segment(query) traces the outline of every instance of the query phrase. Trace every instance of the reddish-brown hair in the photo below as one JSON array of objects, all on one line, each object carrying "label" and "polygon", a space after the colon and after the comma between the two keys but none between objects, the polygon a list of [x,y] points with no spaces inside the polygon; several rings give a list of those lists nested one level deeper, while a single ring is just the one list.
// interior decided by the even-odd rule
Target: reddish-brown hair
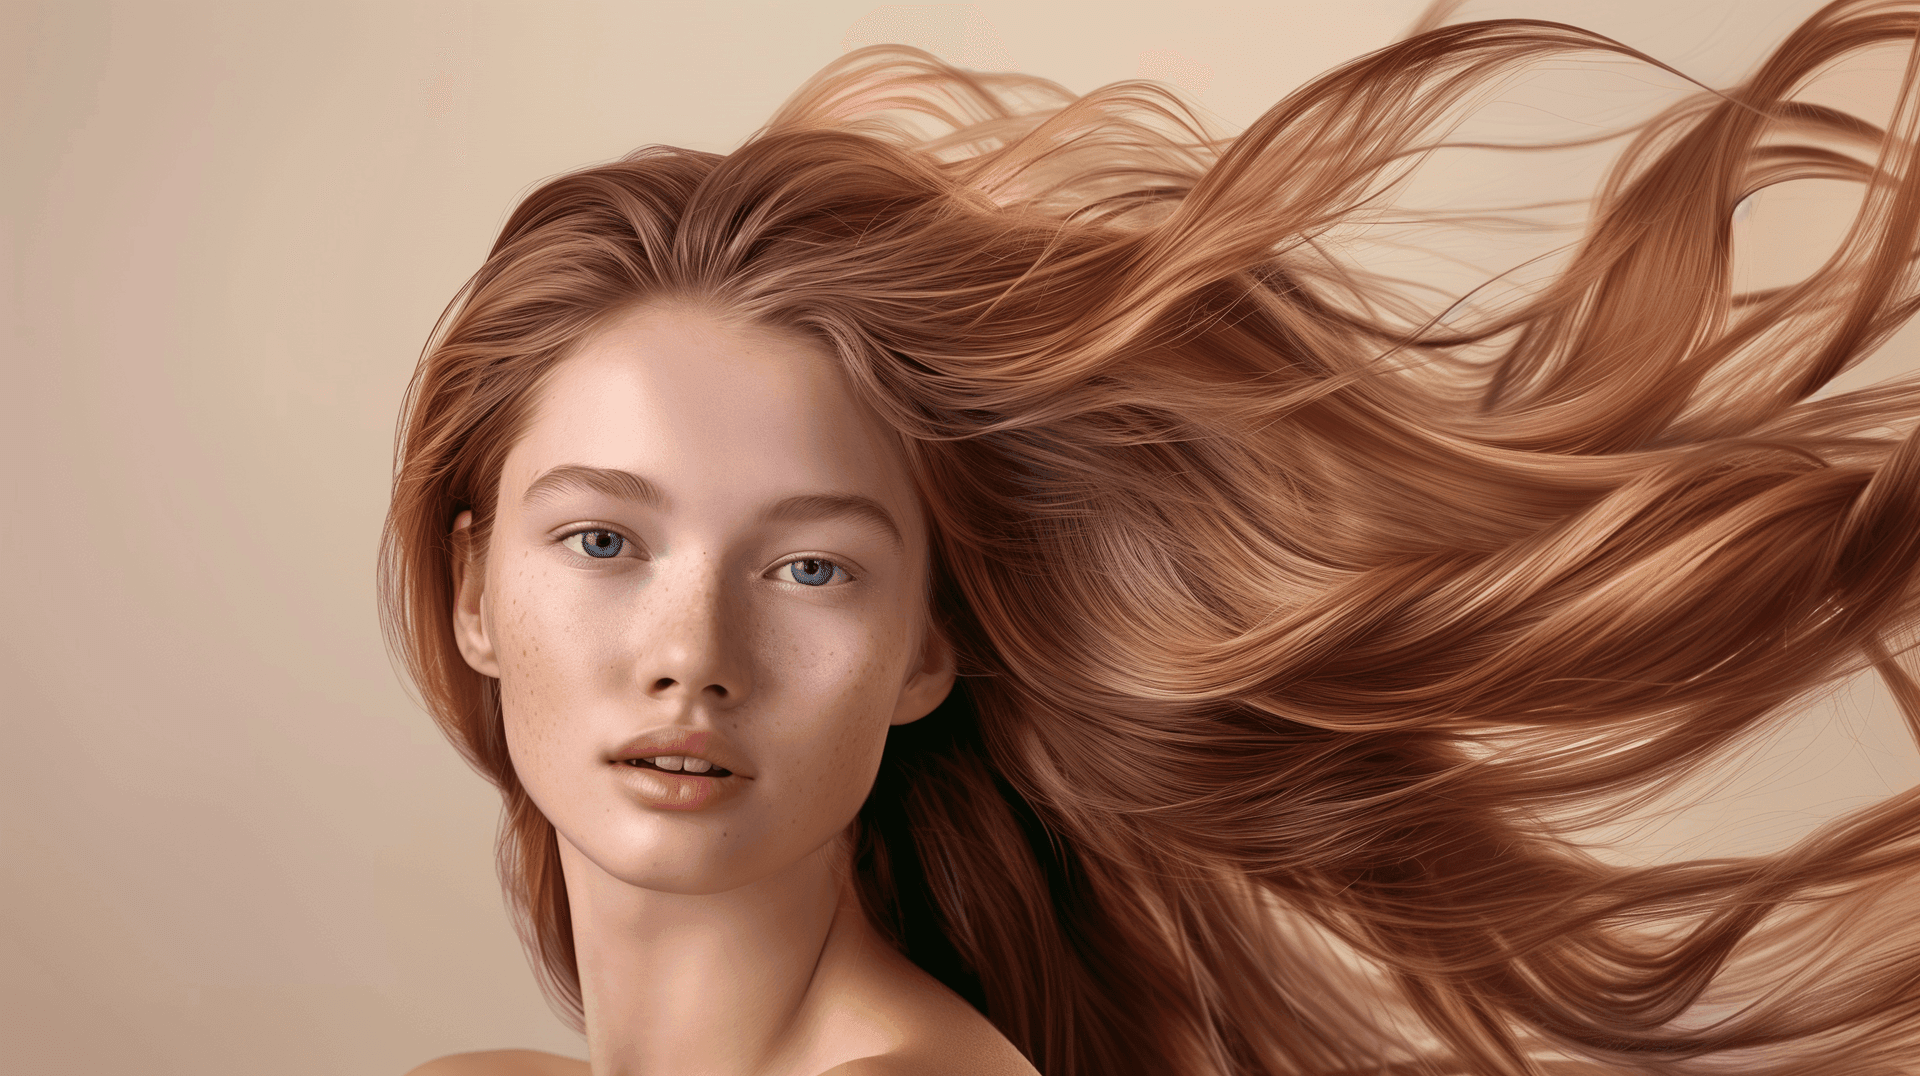
[{"label": "reddish-brown hair", "polygon": [[[823,340],[904,444],[935,533],[934,617],[962,658],[962,684],[928,719],[895,730],[859,827],[857,882],[866,912],[909,956],[970,999],[1049,1076],[1138,1073],[1581,1072],[1912,1073],[1920,1045],[1920,793],[1849,815],[1780,855],[1632,868],[1605,865],[1566,838],[1571,826],[1671,785],[1814,686],[1870,662],[1884,672],[1920,735],[1920,692],[1895,662],[1920,601],[1920,384],[1910,380],[1819,399],[1815,392],[1886,339],[1915,309],[1920,200],[1920,89],[1910,68],[1888,129],[1792,99],[1809,74],[1865,46],[1917,37],[1915,5],[1843,0],[1803,24],[1743,86],[1686,100],[1641,130],[1596,198],[1586,235],[1557,277],[1496,311],[1447,321],[1330,253],[1324,239],[1370,215],[1489,82],[1549,56],[1639,54],[1570,26],[1513,20],[1433,28],[1321,77],[1232,139],[1217,138],[1153,87],[1125,83],[1078,98],[1037,79],[958,72],[908,50],[865,50],[828,69],[739,151],[724,156],[657,147],[551,181],[525,199],[435,332],[406,398],[382,569],[386,622],[436,721],[506,799],[501,876],[550,996],[577,1023],[581,998],[554,836],[511,770],[494,682],[469,670],[452,640],[449,526],[469,507],[483,549],[501,467],[543,375],[614,312],[667,296]],[[1793,286],[1735,295],[1729,265],[1733,208],[1760,186],[1806,175],[1856,177],[1868,190],[1852,230],[1825,266]]]}]

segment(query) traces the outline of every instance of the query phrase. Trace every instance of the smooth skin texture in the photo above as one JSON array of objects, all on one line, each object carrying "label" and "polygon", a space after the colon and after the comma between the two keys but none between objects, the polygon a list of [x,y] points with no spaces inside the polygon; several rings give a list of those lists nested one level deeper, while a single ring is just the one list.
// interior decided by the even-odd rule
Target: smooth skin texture
[{"label": "smooth skin texture", "polygon": [[[865,1073],[1032,1073],[1032,1068],[981,1015],[886,944],[866,921],[850,886],[848,830],[876,774],[888,726],[920,719],[946,696],[955,678],[950,650],[928,628],[928,536],[899,446],[879,419],[853,397],[830,354],[810,340],[775,329],[730,323],[696,307],[650,305],[623,314],[559,364],[541,391],[529,427],[506,459],[487,548],[472,548],[469,514],[456,521],[456,637],[471,667],[500,680],[510,755],[520,780],[558,832],[584,994],[590,1065],[515,1050],[442,1058],[416,1073],[590,1073],[595,1076]],[[700,779],[666,776],[625,763],[633,740],[680,744],[733,775]]]}]

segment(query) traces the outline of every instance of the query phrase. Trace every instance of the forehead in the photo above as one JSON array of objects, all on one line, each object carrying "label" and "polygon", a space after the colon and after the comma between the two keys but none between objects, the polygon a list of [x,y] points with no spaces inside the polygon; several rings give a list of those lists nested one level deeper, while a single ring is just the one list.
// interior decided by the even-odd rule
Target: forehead
[{"label": "forehead", "polygon": [[854,396],[835,358],[823,345],[794,333],[768,327],[730,323],[692,306],[648,306],[625,313],[588,339],[557,365],[538,392],[528,426],[508,458],[501,491],[511,498],[547,468],[571,465],[632,470],[660,486],[676,502],[742,501],[807,491],[871,496],[905,511],[915,501],[899,444],[877,415]]}]

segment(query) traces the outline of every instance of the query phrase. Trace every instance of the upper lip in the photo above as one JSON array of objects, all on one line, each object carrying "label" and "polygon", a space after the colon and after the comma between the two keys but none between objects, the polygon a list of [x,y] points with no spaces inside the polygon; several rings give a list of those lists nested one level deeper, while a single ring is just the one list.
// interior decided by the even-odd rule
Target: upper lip
[{"label": "upper lip", "polygon": [[719,768],[741,776],[737,757],[723,735],[713,731],[664,728],[643,733],[625,742],[609,755],[609,762],[623,763],[628,760],[668,756],[678,756],[702,759]]}]

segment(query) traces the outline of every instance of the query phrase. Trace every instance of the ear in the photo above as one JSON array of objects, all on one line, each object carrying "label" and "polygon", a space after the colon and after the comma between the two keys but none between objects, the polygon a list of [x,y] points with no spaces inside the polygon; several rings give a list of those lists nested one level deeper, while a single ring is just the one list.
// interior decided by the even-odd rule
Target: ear
[{"label": "ear", "polygon": [[903,687],[890,725],[903,725],[920,719],[937,707],[949,694],[956,678],[956,663],[952,647],[940,632],[929,626],[926,631],[919,666],[913,670]]},{"label": "ear", "polygon": [[491,642],[483,598],[485,576],[483,558],[473,542],[472,511],[462,511],[454,522],[451,538],[454,592],[453,629],[456,643],[469,666],[483,675],[498,678],[500,674],[494,648]]}]

